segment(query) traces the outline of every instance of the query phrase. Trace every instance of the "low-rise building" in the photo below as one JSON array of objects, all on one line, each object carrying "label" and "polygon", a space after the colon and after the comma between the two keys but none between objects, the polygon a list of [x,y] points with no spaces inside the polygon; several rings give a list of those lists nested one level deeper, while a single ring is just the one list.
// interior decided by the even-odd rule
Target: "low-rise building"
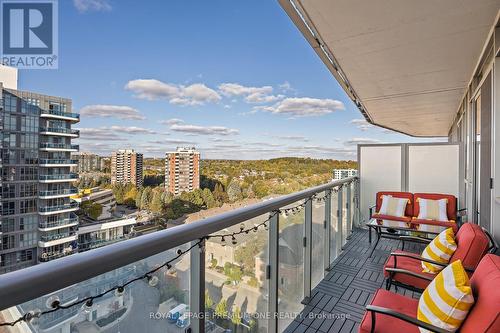
[{"label": "low-rise building", "polygon": [[352,177],[357,176],[358,172],[358,170],[356,169],[333,169],[333,179],[336,180]]}]

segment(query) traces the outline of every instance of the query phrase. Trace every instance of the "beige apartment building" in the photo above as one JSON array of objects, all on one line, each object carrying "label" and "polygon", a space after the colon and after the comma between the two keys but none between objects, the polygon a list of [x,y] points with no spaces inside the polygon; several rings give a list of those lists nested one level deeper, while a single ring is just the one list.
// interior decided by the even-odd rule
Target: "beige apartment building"
[{"label": "beige apartment building", "polygon": [[118,183],[121,184],[126,184],[131,183],[138,187],[142,187],[143,183],[143,155],[132,150],[119,150],[112,153],[111,162],[111,183],[114,184]]},{"label": "beige apartment building", "polygon": [[179,146],[175,152],[167,152],[165,160],[165,188],[171,193],[175,195],[179,194],[182,192],[188,192],[200,188],[200,154],[194,147],[186,148],[179,148]]}]

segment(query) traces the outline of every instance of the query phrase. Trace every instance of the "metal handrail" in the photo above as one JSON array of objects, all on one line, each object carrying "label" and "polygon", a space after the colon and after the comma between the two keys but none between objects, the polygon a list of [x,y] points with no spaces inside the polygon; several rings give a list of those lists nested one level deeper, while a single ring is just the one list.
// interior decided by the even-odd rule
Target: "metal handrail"
[{"label": "metal handrail", "polygon": [[350,177],[314,187],[298,192],[237,209],[201,220],[148,234],[81,253],[76,254],[53,261],[0,275],[0,309],[8,308],[86,280],[107,272],[152,256],[164,252],[205,236],[240,223],[287,206],[301,200],[309,198],[313,195],[353,181],[358,177]]}]

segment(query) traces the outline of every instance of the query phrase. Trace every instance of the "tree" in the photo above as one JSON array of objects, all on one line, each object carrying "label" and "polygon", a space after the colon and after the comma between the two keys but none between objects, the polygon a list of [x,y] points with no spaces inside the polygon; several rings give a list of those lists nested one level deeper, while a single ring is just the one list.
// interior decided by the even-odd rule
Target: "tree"
[{"label": "tree", "polygon": [[214,304],[213,300],[212,300],[208,291],[209,290],[205,290],[205,308],[207,309],[211,309]]},{"label": "tree", "polygon": [[219,205],[221,205],[228,200],[227,195],[227,194],[224,190],[223,186],[221,184],[217,183],[213,192],[213,196],[216,201]]},{"label": "tree", "polygon": [[87,216],[95,220],[99,217],[102,213],[103,208],[101,204],[97,203],[94,203],[90,201],[84,201],[80,206],[81,211]]},{"label": "tree", "polygon": [[162,213],[164,210],[164,206],[162,200],[162,195],[161,188],[155,188],[152,192],[151,196],[152,196],[151,202],[149,207],[153,213]]},{"label": "tree", "polygon": [[227,194],[229,201],[234,202],[238,200],[242,199],[242,193],[241,188],[238,182],[234,178],[229,184],[228,188],[227,189]]},{"label": "tree", "polygon": [[124,203],[129,206],[137,206],[136,203],[136,199],[138,192],[137,187],[135,186],[130,186],[130,188],[125,192],[124,197]]},{"label": "tree", "polygon": [[152,198],[152,191],[150,187],[145,187],[142,192],[140,204],[141,209],[149,209]]},{"label": "tree", "polygon": [[208,188],[204,188],[202,191],[201,196],[202,194],[203,201],[205,205],[208,209],[212,208],[216,206],[216,203],[214,197],[212,193]]},{"label": "tree", "polygon": [[137,193],[135,197],[135,204],[137,208],[142,209],[141,202],[142,204],[142,194],[143,190],[142,189],[138,189]]},{"label": "tree", "polygon": [[221,299],[221,300],[216,306],[215,311],[215,315],[220,318],[227,318],[228,314],[227,307],[227,302],[225,299]]},{"label": "tree", "polygon": [[239,307],[237,306],[235,306],[232,313],[231,319],[232,323],[236,325],[240,325],[241,323],[241,311]]},{"label": "tree", "polygon": [[217,259],[213,258],[212,260],[211,258],[210,264],[212,269],[214,269],[217,265]]}]

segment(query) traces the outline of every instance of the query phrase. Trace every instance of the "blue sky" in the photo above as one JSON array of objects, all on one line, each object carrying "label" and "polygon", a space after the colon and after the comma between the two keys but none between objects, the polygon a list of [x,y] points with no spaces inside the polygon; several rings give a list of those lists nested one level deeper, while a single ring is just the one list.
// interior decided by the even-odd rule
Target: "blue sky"
[{"label": "blue sky", "polygon": [[367,142],[407,142],[415,139],[368,125],[329,72],[276,1],[265,0],[245,1],[216,0],[208,1],[65,0],[59,2],[59,70],[20,70],[19,89],[72,98],[74,111],[81,113],[81,122],[74,127],[81,129],[80,150],[106,155],[118,148],[133,148],[147,156],[160,156],[178,146],[195,145],[205,158],[257,159],[281,156],[306,156],[322,158],[355,159],[356,144]]}]

